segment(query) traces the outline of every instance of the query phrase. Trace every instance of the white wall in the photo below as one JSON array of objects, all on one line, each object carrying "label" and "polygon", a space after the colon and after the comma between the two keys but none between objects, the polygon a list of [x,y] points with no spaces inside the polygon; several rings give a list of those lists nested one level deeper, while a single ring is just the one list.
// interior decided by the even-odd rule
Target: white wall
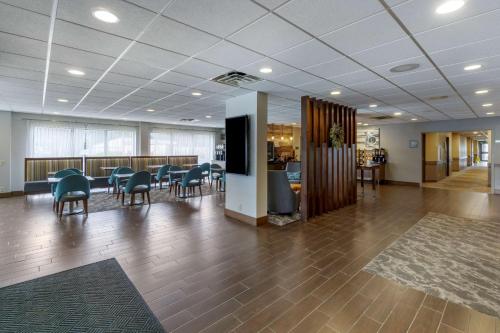
[{"label": "white wall", "polygon": [[0,193],[5,192],[11,192],[11,140],[12,142],[11,133],[12,129],[11,125],[12,119],[12,113],[5,111],[0,111]]},{"label": "white wall", "polygon": [[[414,182],[421,183],[422,167],[421,159],[422,151],[421,133],[433,132],[467,131],[476,130],[492,130],[492,146],[490,150],[493,164],[499,165],[492,168],[493,189],[500,192],[500,117],[488,117],[490,118],[469,119],[432,122],[410,123],[378,126],[380,129],[380,135],[381,147],[387,149],[388,155],[388,163],[386,167],[386,179],[395,181]],[[418,140],[419,144],[418,148],[414,149],[409,148],[409,140]],[[499,143],[494,142],[499,139]]]},{"label": "white wall", "polygon": [[[27,120],[47,120],[77,122],[88,123],[98,123],[104,125],[118,125],[131,126],[137,128],[137,144],[136,151],[137,155],[149,155],[149,136],[152,128],[168,128],[208,130],[216,132],[216,143],[220,136],[221,129],[211,128],[180,126],[148,123],[119,121],[100,119],[59,116],[21,113],[13,112],[4,112],[0,111],[0,117],[8,114],[10,119],[8,123],[2,117],[0,120],[0,160],[4,159],[3,154],[3,148],[8,142],[9,154],[12,149],[11,158],[11,167],[9,171],[10,177],[4,178],[9,180],[9,191],[22,191],[24,188],[24,159],[27,154],[27,139],[28,135]],[[3,168],[0,166],[0,188],[4,181]]]},{"label": "white wall", "polygon": [[226,184],[225,207],[226,209],[240,213],[253,218],[259,218],[267,215],[267,119],[267,95],[259,92],[254,92],[241,96],[235,97],[226,101],[226,117],[232,117],[248,115],[250,119],[249,140],[249,172],[248,176],[236,174],[227,174]]}]

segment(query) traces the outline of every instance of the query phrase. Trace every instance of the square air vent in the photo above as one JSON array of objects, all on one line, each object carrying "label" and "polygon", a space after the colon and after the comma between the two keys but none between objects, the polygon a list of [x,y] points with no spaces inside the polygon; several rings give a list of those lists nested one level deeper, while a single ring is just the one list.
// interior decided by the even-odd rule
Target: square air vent
[{"label": "square air vent", "polygon": [[241,85],[250,84],[256,82],[261,81],[261,79],[255,76],[251,75],[241,72],[235,71],[231,71],[231,72],[221,75],[212,79],[212,81],[219,83],[236,87],[240,87]]}]

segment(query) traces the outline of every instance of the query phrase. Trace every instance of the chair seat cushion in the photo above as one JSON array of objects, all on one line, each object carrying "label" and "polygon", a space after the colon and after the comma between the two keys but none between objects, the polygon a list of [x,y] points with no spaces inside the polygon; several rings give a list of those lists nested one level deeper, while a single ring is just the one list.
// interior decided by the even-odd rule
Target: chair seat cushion
[{"label": "chair seat cushion", "polygon": [[[132,189],[131,193],[138,193],[147,192],[149,189],[150,188],[146,185],[137,185]],[[120,190],[124,192],[126,185],[121,185],[120,188]]]},{"label": "chair seat cushion", "polygon": [[301,179],[301,172],[287,172],[287,178],[291,181],[296,181]]},{"label": "chair seat cushion", "polygon": [[74,192],[69,192],[65,194],[61,197],[61,201],[66,201],[79,200],[86,199],[87,197],[86,193],[81,191],[76,191]]}]

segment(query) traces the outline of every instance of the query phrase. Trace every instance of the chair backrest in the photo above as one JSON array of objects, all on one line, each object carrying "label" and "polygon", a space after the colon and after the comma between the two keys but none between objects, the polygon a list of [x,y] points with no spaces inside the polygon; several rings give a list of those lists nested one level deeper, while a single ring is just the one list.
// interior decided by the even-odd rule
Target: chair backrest
[{"label": "chair backrest", "polygon": [[202,170],[200,167],[196,167],[189,170],[189,171],[185,176],[182,181],[182,185],[183,187],[187,186],[190,181],[195,180],[200,180],[202,177]]},{"label": "chair backrest", "polygon": [[157,178],[160,179],[166,175],[167,175],[169,170],[170,170],[171,166],[172,165],[166,164],[159,168],[157,174]]},{"label": "chair backrest", "polygon": [[210,163],[204,163],[200,165],[199,168],[200,168],[202,172],[206,172],[210,171],[210,167],[211,167]]},{"label": "chair backrest", "polygon": [[288,162],[286,165],[286,172],[300,172],[301,170],[301,162]]},{"label": "chair backrest", "polygon": [[290,183],[287,177],[286,171],[280,170],[268,170],[268,210],[274,212],[289,212],[293,211],[293,207],[295,202],[295,195],[291,188]]},{"label": "chair backrest", "polygon": [[148,186],[148,190],[152,189],[151,188],[151,175],[149,172],[145,171],[139,171],[141,172],[134,173],[128,180],[126,185],[125,190],[126,193],[130,193],[136,186],[140,185],[144,185]]},{"label": "chair backrest", "polygon": [[57,185],[55,192],[55,197],[56,201],[59,201],[63,195],[69,192],[76,192],[78,191],[86,193],[87,198],[90,197],[90,185],[88,179],[84,176],[76,174],[72,174],[67,176],[63,177]]},{"label": "chair backrest", "polygon": [[210,166],[211,170],[213,168],[219,169],[223,169],[222,168],[219,164],[211,164]]},{"label": "chair backrest", "polygon": [[131,174],[135,172],[134,170],[129,167],[119,167],[114,174]]},{"label": "chair backrest", "polygon": [[76,168],[68,168],[63,170],[70,170],[75,172],[75,174],[77,174],[82,175],[83,173],[80,169]]},{"label": "chair backrest", "polygon": [[54,178],[63,178],[69,175],[72,175],[79,174],[77,173],[71,169],[64,169],[59,171],[58,171],[54,174]]}]

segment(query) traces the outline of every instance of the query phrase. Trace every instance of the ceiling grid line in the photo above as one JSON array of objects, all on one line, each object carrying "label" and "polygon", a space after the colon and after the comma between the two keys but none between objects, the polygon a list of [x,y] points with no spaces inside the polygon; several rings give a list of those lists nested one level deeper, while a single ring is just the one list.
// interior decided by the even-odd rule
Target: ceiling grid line
[{"label": "ceiling grid line", "polygon": [[52,45],[56,16],[57,16],[58,0],[53,0],[49,32],[47,44],[47,49],[46,58],[45,71],[43,87],[42,96],[42,110],[41,108],[42,114],[45,110],[46,100],[46,96],[50,66],[51,56]]}]

